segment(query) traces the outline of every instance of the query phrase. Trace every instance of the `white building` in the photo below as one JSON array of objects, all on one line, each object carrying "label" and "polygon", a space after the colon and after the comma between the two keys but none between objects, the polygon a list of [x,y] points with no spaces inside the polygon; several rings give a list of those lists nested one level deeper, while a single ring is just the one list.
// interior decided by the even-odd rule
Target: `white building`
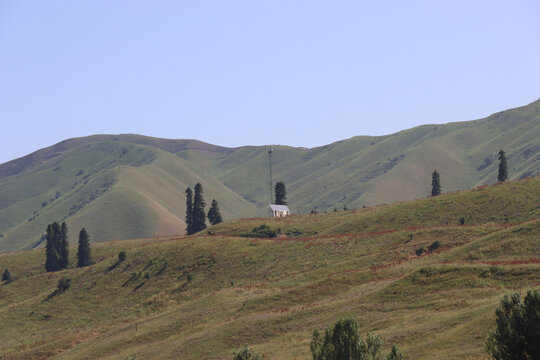
[{"label": "white building", "polygon": [[272,212],[274,218],[275,217],[284,217],[290,215],[290,211],[287,205],[280,205],[270,204],[269,206]]}]

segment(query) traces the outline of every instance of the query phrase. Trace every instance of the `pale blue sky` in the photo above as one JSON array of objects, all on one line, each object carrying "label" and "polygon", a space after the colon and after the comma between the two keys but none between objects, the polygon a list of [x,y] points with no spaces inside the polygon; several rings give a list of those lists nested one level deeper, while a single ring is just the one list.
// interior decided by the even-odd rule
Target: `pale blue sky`
[{"label": "pale blue sky", "polygon": [[0,163],[19,157],[67,138],[102,133],[131,133],[170,138],[194,138],[224,146],[256,145],[269,143],[313,147],[354,136],[387,134],[420,124],[470,120],[512,107],[524,105],[540,98],[540,4],[537,0],[523,1],[315,1],[216,1],[0,0],[0,118],[1,122]]}]

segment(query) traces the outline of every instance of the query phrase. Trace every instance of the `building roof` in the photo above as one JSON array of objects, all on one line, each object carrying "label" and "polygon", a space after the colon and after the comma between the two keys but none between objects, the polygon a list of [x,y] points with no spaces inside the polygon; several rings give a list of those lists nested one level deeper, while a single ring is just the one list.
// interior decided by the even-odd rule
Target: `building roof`
[{"label": "building roof", "polygon": [[272,211],[279,211],[290,212],[290,211],[287,205],[280,205],[270,204],[269,207],[270,207]]}]

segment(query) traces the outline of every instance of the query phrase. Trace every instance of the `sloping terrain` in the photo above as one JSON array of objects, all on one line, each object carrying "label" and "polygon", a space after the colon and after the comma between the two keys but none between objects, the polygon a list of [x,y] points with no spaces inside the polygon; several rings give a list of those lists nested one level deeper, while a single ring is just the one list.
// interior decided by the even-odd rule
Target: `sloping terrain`
[{"label": "sloping terrain", "polygon": [[[167,140],[134,135],[97,135],[67,140],[19,159],[0,165],[0,251],[38,247],[47,223],[65,220],[71,228],[85,227],[94,234],[94,241],[184,233],[185,189],[199,181],[203,184],[207,204],[216,197],[225,219],[265,216],[270,199],[269,158],[266,146],[249,146],[231,149],[207,144],[194,140]],[[497,113],[485,119],[441,125],[425,125],[386,136],[374,137],[362,136],[311,149],[274,146],[272,157],[273,181],[285,181],[288,192],[288,201],[293,213],[323,212],[346,206],[350,208],[422,198],[430,192],[431,172],[436,169],[440,172],[443,191],[449,192],[495,182],[497,177],[497,154],[500,148],[506,150],[511,180],[540,175],[540,100],[526,106]]]},{"label": "sloping terrain", "polygon": [[[4,359],[231,359],[233,350],[247,343],[269,359],[308,359],[311,334],[343,317],[355,317],[362,332],[381,333],[386,344],[396,343],[408,359],[483,359],[486,333],[494,326],[494,311],[504,294],[539,287],[540,280],[540,177],[493,185],[416,201],[322,214],[307,214],[278,219],[249,219],[229,221],[196,235],[99,243],[92,246],[95,264],[86,268],[73,268],[53,273],[44,273],[44,253],[42,249],[0,255],[0,267],[9,269],[16,281],[0,285],[0,352]],[[254,230],[263,224],[281,234],[273,238],[259,238]],[[59,293],[54,290],[60,278],[72,278],[71,288]],[[122,250],[127,250],[126,260],[119,262],[116,255]],[[76,247],[71,247],[72,265]]]}]

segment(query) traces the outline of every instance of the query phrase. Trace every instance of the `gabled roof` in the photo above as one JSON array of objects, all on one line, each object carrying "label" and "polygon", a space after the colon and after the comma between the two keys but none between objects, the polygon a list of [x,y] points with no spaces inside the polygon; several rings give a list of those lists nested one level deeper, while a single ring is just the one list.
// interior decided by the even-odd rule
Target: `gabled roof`
[{"label": "gabled roof", "polygon": [[269,207],[270,207],[272,211],[281,211],[290,212],[290,211],[287,205],[280,205],[270,204]]}]

